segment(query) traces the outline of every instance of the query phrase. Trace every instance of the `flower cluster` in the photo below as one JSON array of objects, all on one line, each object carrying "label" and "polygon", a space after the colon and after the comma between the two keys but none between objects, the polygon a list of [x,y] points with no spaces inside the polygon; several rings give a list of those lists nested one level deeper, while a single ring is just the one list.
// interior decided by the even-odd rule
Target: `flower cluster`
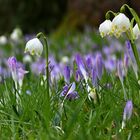
[{"label": "flower cluster", "polygon": [[106,20],[102,23],[100,24],[99,29],[99,30],[101,37],[103,37],[107,35],[112,35],[110,36],[114,35],[117,39],[118,38],[120,37],[122,33],[129,31],[131,31],[131,28],[133,28],[132,30],[134,39],[137,39],[140,34],[140,30],[137,24],[133,27],[131,27],[131,23],[129,19],[125,14],[121,13],[118,13],[120,14],[116,15],[112,21],[110,20]]}]

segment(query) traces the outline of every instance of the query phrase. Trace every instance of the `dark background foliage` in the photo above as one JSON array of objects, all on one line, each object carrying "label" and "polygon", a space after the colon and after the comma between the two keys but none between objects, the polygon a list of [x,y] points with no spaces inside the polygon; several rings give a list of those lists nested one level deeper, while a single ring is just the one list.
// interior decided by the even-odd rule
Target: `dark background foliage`
[{"label": "dark background foliage", "polygon": [[94,26],[98,26],[100,22],[104,21],[104,16],[107,11],[109,10],[118,11],[122,4],[126,3],[128,4],[136,10],[140,12],[139,8],[140,4],[139,0],[97,0],[44,0],[0,0],[0,6],[1,4],[0,13],[0,34],[10,32],[17,26],[19,26],[24,32],[25,33],[31,33],[35,32],[42,31],[42,30],[48,33],[48,32],[56,30],[56,29],[63,32],[67,30],[70,30],[74,28],[82,29],[85,25]]}]

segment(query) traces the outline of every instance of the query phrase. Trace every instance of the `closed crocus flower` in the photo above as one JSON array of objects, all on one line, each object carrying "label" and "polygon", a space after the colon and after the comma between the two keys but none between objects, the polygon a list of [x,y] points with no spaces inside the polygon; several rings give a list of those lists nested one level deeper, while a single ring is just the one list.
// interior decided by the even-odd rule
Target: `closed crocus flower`
[{"label": "closed crocus flower", "polygon": [[32,55],[37,54],[35,55],[40,56],[41,55],[43,50],[43,46],[41,42],[38,38],[36,38],[29,40],[26,44],[25,49],[25,53],[28,52]]},{"label": "closed crocus flower", "polygon": [[138,37],[140,34],[140,30],[138,26],[138,24],[136,24],[133,28],[134,39],[138,39]]},{"label": "closed crocus flower", "polygon": [[126,103],[123,114],[122,128],[122,130],[125,126],[126,122],[127,121],[131,118],[133,109],[133,104],[131,100],[128,100]]},{"label": "closed crocus flower", "polygon": [[121,13],[117,15],[117,17],[116,15],[112,21],[112,32],[116,37],[120,37],[121,33],[126,32],[130,27],[130,20],[129,19],[125,14]]},{"label": "closed crocus flower", "polygon": [[100,24],[99,29],[99,30],[101,37],[103,37],[110,34],[112,25],[112,22],[109,20],[105,20],[104,22]]},{"label": "closed crocus flower", "polygon": [[96,70],[98,78],[101,79],[103,70],[103,64],[102,55],[99,53],[97,53],[96,58],[95,62],[96,60]]},{"label": "closed crocus flower", "polygon": [[63,75],[64,75],[65,82],[68,83],[70,82],[70,70],[69,66],[65,66],[64,69]]}]

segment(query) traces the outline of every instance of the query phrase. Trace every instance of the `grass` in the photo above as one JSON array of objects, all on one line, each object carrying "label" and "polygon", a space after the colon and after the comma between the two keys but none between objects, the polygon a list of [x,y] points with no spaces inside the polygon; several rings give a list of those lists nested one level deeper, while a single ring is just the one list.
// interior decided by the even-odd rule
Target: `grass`
[{"label": "grass", "polygon": [[[129,139],[138,140],[140,136],[140,124],[139,126],[140,118],[139,116],[140,112],[140,106],[139,108],[140,100],[139,101],[140,92],[139,94],[140,87],[134,74],[132,68],[130,68],[124,80],[124,84],[126,92],[128,96],[133,102],[134,106],[133,113],[131,119],[127,123],[125,128],[120,132],[121,125],[122,121],[123,111],[126,102],[123,98],[123,90],[119,78],[113,73],[109,73],[105,71],[100,81],[98,81],[98,88],[97,86],[96,91],[98,99],[96,104],[93,99],[90,101],[88,97],[88,93],[86,89],[81,82],[76,82],[76,90],[81,98],[74,100],[70,100],[66,99],[62,107],[62,104],[64,97],[59,97],[65,82],[62,76],[59,81],[51,86],[50,91],[51,91],[50,98],[50,111],[48,111],[48,106],[47,93],[44,86],[40,86],[41,77],[37,77],[30,73],[25,77],[24,82],[21,93],[19,96],[18,100],[16,100],[16,96],[13,87],[13,82],[11,78],[5,79],[3,83],[0,84],[0,102],[1,100],[0,109],[0,140],[15,139],[32,140],[36,139],[43,140],[82,140],[91,140],[95,139],[104,140],[112,139],[117,140]],[[59,42],[56,47],[60,45],[61,46],[64,40],[59,44]],[[54,47],[54,53],[58,54],[56,50]],[[73,76],[70,81],[74,81],[74,77]],[[59,54],[58,58],[60,58],[61,54]],[[19,59],[23,57],[19,55]],[[27,94],[28,90],[31,94]]]}]

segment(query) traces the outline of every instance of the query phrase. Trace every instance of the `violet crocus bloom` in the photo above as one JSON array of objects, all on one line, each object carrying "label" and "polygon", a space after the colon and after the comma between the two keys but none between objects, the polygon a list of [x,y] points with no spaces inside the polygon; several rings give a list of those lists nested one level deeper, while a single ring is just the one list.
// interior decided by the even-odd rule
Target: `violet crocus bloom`
[{"label": "violet crocus bloom", "polygon": [[29,72],[24,70],[20,67],[18,70],[18,74],[17,72],[18,76],[18,80],[19,86],[21,89],[23,84],[24,75],[28,73]]},{"label": "violet crocus bloom", "polygon": [[13,56],[9,58],[8,61],[8,65],[11,71],[15,71],[17,67],[17,61],[15,57]]},{"label": "violet crocus bloom", "polygon": [[122,62],[119,60],[117,63],[117,75],[118,75],[121,82],[123,81],[123,74],[122,70],[123,72]]},{"label": "violet crocus bloom", "polygon": [[75,79],[78,83],[79,82],[82,76],[81,72],[77,69],[75,73]]},{"label": "violet crocus bloom", "polygon": [[17,62],[16,58],[13,56],[14,57],[10,57],[8,60],[8,65],[12,75],[12,77],[15,83],[15,87],[17,90],[18,86],[19,83],[19,87],[21,88],[22,87],[23,77],[24,79],[24,74],[29,73],[27,71],[23,70],[22,65],[21,63]]},{"label": "violet crocus bloom", "polygon": [[129,58],[127,54],[126,55],[125,53],[123,62],[124,64],[124,68],[127,69],[129,65]]},{"label": "violet crocus bloom", "polygon": [[132,114],[133,106],[133,104],[131,100],[128,100],[126,103],[123,114],[123,120],[125,121],[130,119]]},{"label": "violet crocus bloom", "polygon": [[87,83],[88,79],[87,73],[85,69],[85,66],[81,57],[78,53],[75,57],[75,60],[77,64],[78,68],[82,74],[84,78],[86,83]]},{"label": "violet crocus bloom", "polygon": [[10,71],[11,71],[13,80],[14,80],[16,89],[17,89],[18,76],[17,75],[17,61],[15,57],[13,56],[8,59],[8,64]]},{"label": "violet crocus bloom", "polygon": [[77,92],[75,90],[76,87],[75,82],[72,83],[68,85],[65,85],[63,88],[63,90],[60,95],[61,96],[65,96],[67,99],[72,100],[77,99],[79,96]]},{"label": "violet crocus bloom", "polygon": [[99,53],[97,53],[96,58],[95,62],[96,60],[96,70],[98,78],[101,79],[103,70],[103,64],[102,55]]},{"label": "violet crocus bloom", "polygon": [[131,62],[131,64],[135,73],[135,74],[138,79],[138,69],[134,55],[132,50],[131,45],[129,41],[127,41],[126,44],[126,49],[128,50],[126,50]]},{"label": "violet crocus bloom", "polygon": [[70,81],[70,70],[69,66],[65,66],[64,69],[64,78],[66,83],[69,83]]},{"label": "violet crocus bloom", "polygon": [[123,114],[122,128],[122,130],[125,126],[126,124],[126,120],[127,121],[131,118],[133,109],[133,104],[131,100],[128,100],[126,103]]},{"label": "violet crocus bloom", "polygon": [[95,69],[93,69],[92,72],[92,83],[95,88],[97,85],[97,74]]}]

